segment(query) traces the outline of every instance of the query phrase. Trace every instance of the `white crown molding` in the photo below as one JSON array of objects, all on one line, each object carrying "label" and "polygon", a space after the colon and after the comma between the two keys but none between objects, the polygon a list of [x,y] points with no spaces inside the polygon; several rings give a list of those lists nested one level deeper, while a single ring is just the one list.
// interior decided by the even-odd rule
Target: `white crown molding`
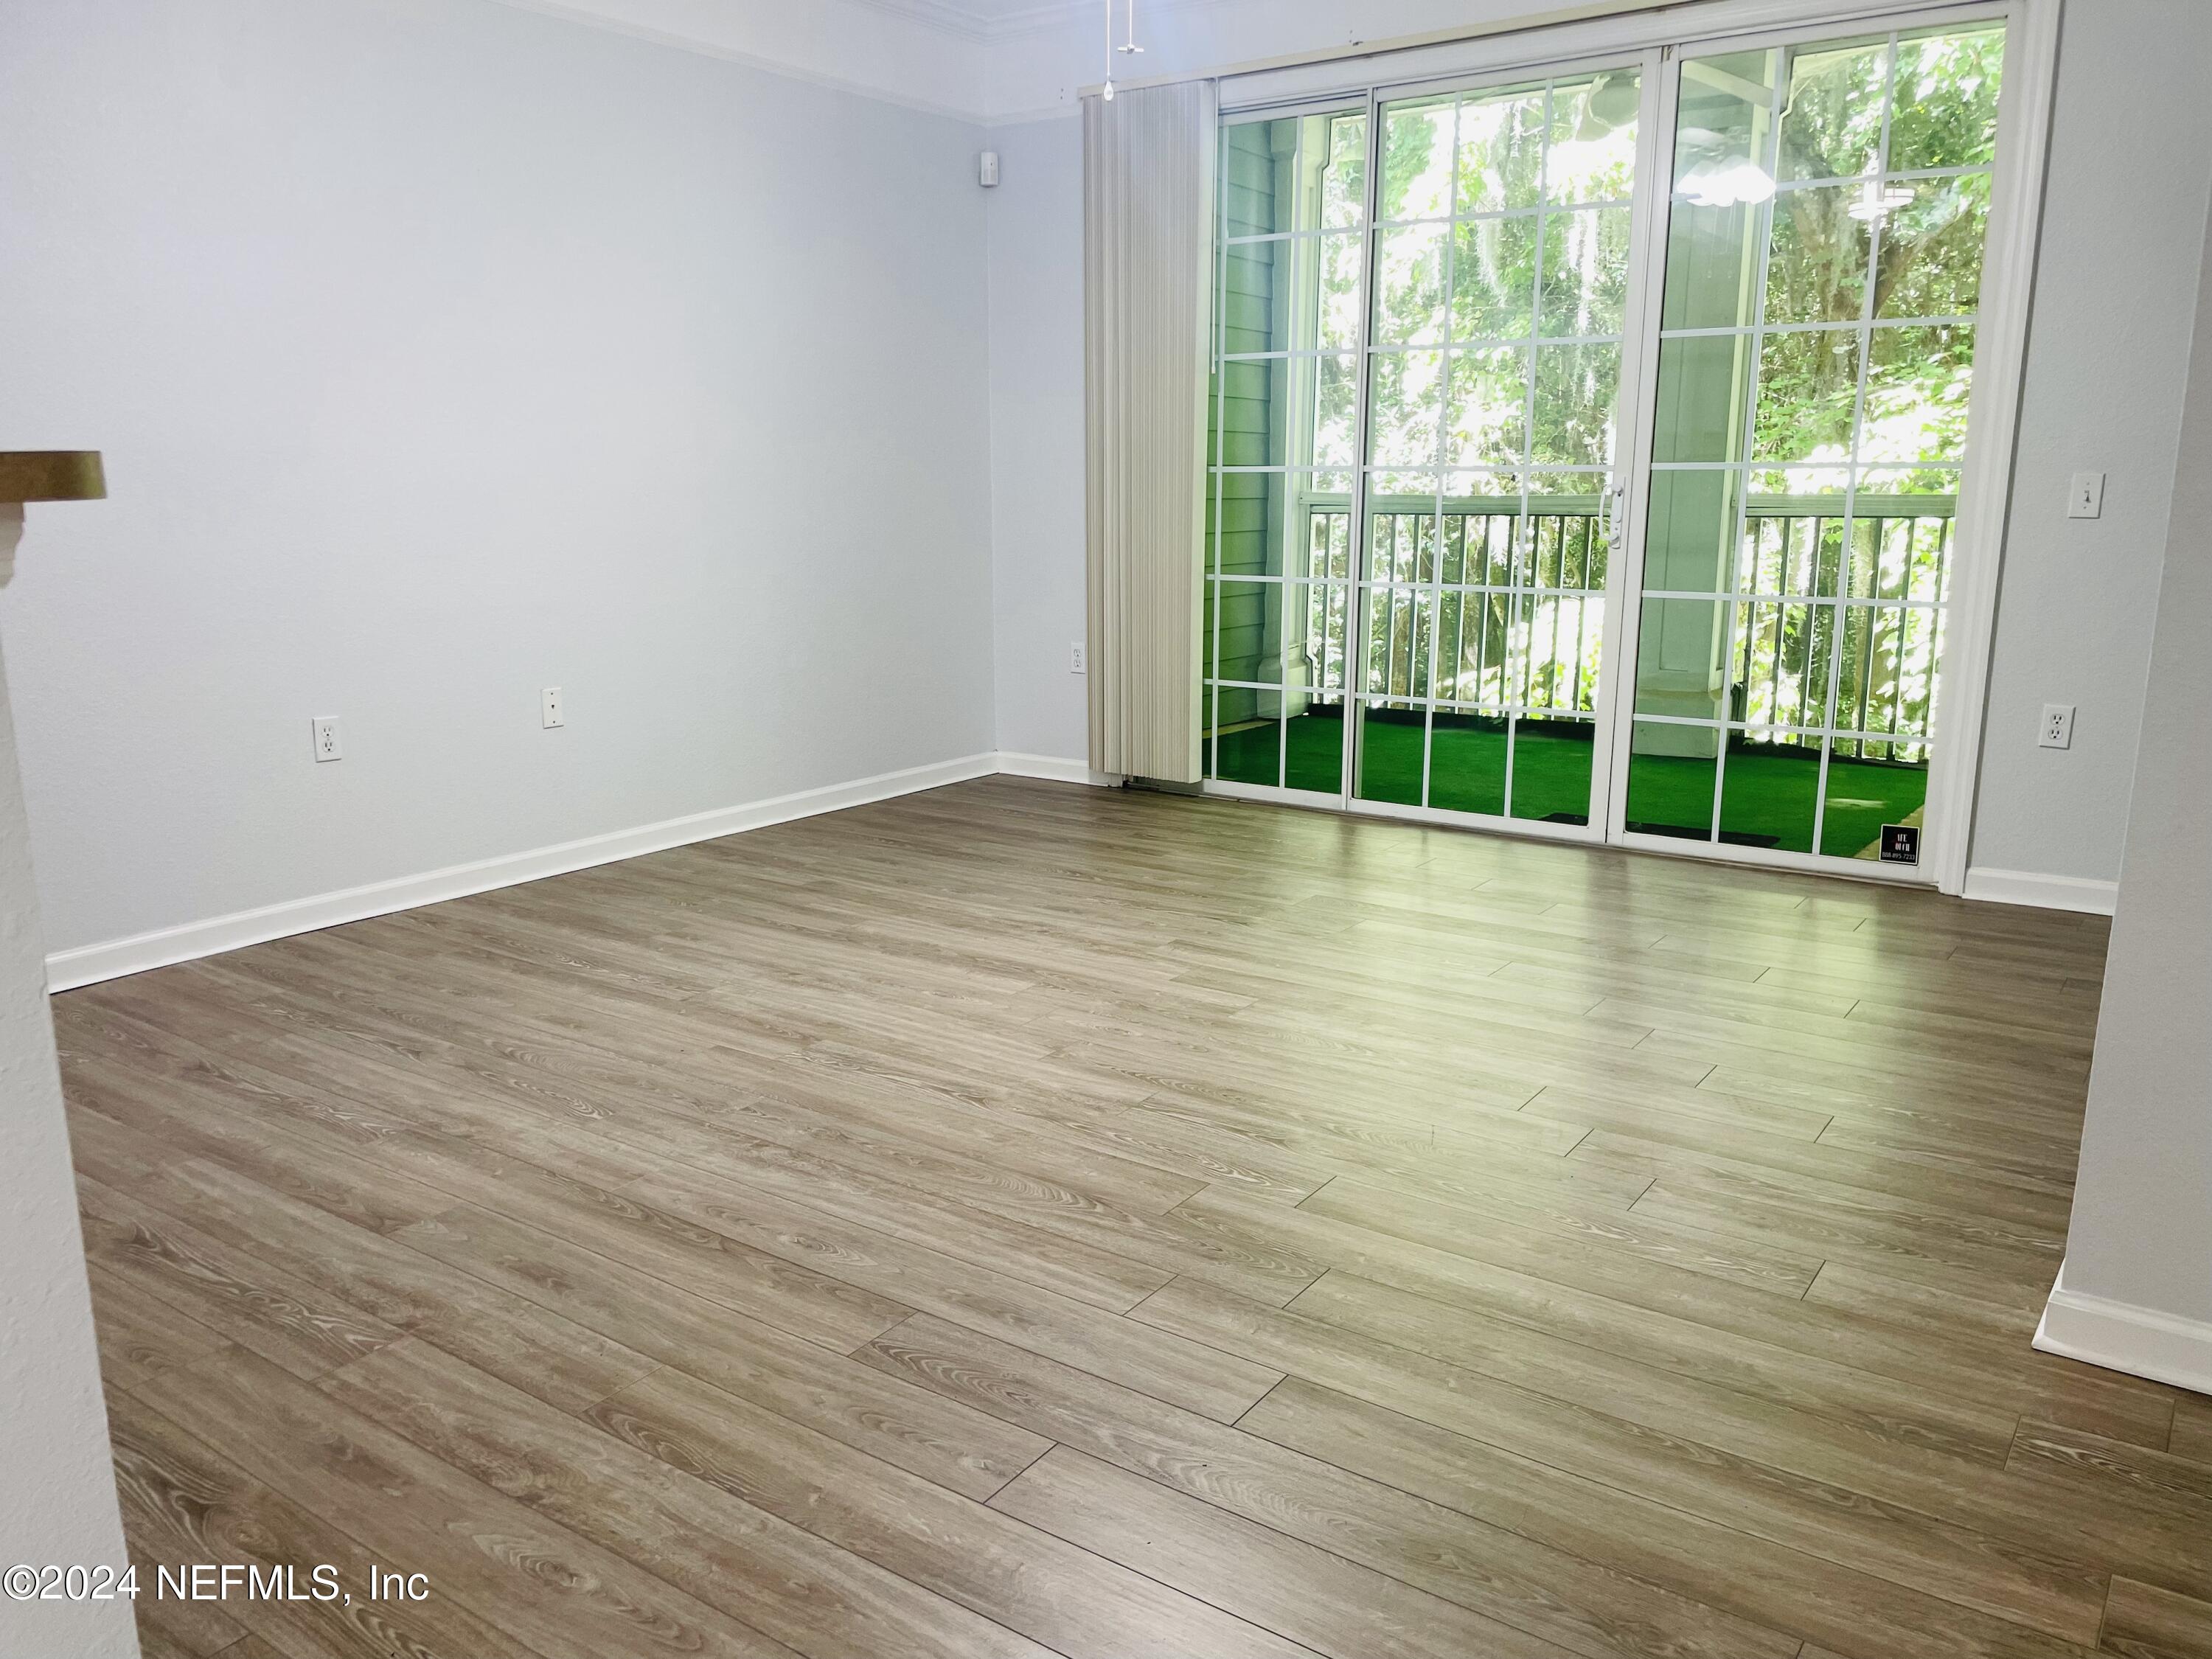
[{"label": "white crown molding", "polygon": [[[933,73],[916,67],[910,56],[886,52],[886,73],[879,76],[848,72],[847,55],[802,52],[788,30],[780,40],[749,20],[737,6],[715,15],[713,27],[697,20],[713,9],[696,0],[493,0],[494,3],[674,50],[738,64],[818,86],[972,124],[984,124],[988,118],[975,89],[981,80],[981,46],[911,14],[903,0],[834,0],[839,9],[874,11],[915,26],[921,46],[939,42],[950,72]],[[951,96],[930,96],[914,90],[921,85],[951,92]],[[814,0],[825,14],[832,9],[829,0]],[[826,68],[822,59],[835,57],[840,67]]]},{"label": "white crown molding", "polygon": [[[965,39],[989,43],[1046,32],[1079,23],[1103,31],[1102,0],[1052,0],[997,11],[954,3],[950,0],[859,0],[859,3],[938,28]],[[1139,33],[1146,18],[1221,6],[1235,0],[1140,0]],[[1127,0],[1114,0],[1116,17],[1126,16]]]},{"label": "white crown molding", "polygon": [[965,7],[945,3],[941,0],[856,0],[856,3],[885,15],[895,15],[964,40],[986,41],[994,36],[994,21],[990,16]]}]

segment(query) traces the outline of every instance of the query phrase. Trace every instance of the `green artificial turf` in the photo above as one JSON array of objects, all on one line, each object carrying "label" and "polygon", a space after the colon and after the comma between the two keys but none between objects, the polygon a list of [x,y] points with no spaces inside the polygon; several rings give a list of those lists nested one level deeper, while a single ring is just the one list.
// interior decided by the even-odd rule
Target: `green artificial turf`
[{"label": "green artificial turf", "polygon": [[[1818,751],[1739,744],[1727,756],[1721,823],[1723,842],[1799,852],[1813,851],[1819,778]],[[1342,720],[1327,714],[1291,719],[1284,731],[1272,722],[1222,733],[1218,741],[1215,776],[1273,786],[1277,783],[1279,745],[1285,787],[1333,794],[1341,791]],[[1925,802],[1926,769],[1838,757],[1832,763],[1820,849],[1834,856],[1869,856],[1882,824],[1911,821]],[[1514,758],[1513,817],[1585,823],[1594,751],[1588,723],[1523,721]],[[1435,731],[1428,804],[1436,808],[1498,815],[1504,811],[1506,738],[1504,721],[1440,720]],[[1714,761],[1637,754],[1631,758],[1627,817],[1632,830],[1708,840],[1717,771]],[[1424,728],[1420,723],[1370,718],[1364,726],[1358,797],[1378,801],[1420,804]]]}]

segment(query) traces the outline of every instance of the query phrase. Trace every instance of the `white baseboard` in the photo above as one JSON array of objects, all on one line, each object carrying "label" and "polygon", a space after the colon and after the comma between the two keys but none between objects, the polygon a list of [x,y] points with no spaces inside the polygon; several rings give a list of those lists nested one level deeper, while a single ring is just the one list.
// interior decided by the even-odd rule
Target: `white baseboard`
[{"label": "white baseboard", "polygon": [[995,774],[1001,769],[998,755],[985,753],[684,817],[549,847],[295,900],[52,954],[46,959],[49,990],[59,991],[303,933]]},{"label": "white baseboard", "polygon": [[2044,908],[2110,916],[2114,913],[2118,893],[2118,882],[1976,866],[1967,870],[1962,895],[1969,900]]},{"label": "white baseboard", "polygon": [[1012,775],[1047,781],[1081,783],[1097,787],[1117,786],[1121,781],[1115,775],[1091,770],[1085,761],[1001,750],[997,757],[999,772]]},{"label": "white baseboard", "polygon": [[2063,1262],[2033,1342],[2036,1349],[2198,1392],[2212,1395],[2212,1322],[2192,1320],[2067,1288]]}]

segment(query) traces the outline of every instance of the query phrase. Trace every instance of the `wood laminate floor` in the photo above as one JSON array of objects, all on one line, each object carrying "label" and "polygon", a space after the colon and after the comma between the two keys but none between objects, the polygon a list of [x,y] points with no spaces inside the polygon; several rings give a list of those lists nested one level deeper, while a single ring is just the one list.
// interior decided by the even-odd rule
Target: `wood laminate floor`
[{"label": "wood laminate floor", "polygon": [[120,1481],[135,1556],[425,1573],[424,1601],[139,1603],[149,1659],[620,1659],[1066,1656],[1066,1659],[1858,1659],[2212,1655],[2212,1401],[2033,1352],[2027,1341],[2061,1253],[2104,947],[2104,923],[1853,884],[1259,807],[992,779],[301,937],[73,992],[55,1000]]}]

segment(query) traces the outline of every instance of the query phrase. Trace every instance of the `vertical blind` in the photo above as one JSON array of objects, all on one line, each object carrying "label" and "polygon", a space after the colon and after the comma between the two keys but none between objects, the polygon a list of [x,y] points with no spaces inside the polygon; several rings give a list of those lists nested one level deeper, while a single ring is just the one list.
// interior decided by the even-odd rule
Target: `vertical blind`
[{"label": "vertical blind", "polygon": [[1199,594],[1217,113],[1214,84],[1199,81],[1084,100],[1088,666],[1091,766],[1097,771],[1188,783],[1199,779]]}]

